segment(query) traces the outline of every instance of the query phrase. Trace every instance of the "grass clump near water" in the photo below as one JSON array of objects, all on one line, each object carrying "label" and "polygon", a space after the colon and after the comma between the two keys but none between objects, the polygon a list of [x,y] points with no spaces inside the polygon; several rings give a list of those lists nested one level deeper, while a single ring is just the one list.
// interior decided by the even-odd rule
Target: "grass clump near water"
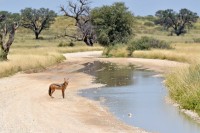
[{"label": "grass clump near water", "polygon": [[198,65],[192,65],[188,68],[179,69],[172,73],[167,75],[166,78],[166,86],[167,86],[169,90],[169,94],[172,99],[179,103],[182,108],[192,110],[198,113],[199,117],[200,115],[200,75],[200,64],[196,64]]},{"label": "grass clump near water", "polygon": [[127,53],[128,54],[126,49],[126,45],[124,44],[115,44],[117,45],[112,46],[114,45],[111,45],[107,47],[104,48],[103,55],[105,55],[107,57],[127,57]]}]

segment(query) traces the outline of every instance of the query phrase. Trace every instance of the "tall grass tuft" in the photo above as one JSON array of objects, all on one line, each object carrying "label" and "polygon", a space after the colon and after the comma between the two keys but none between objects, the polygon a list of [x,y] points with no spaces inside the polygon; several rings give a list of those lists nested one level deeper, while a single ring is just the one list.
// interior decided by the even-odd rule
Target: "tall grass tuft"
[{"label": "tall grass tuft", "polygon": [[191,110],[196,111],[200,116],[200,87],[199,89],[200,83],[200,64],[196,64],[198,65],[192,65],[188,68],[184,68],[180,69],[180,68],[174,72],[167,75],[166,78],[166,85],[168,88],[170,97],[176,101],[180,104],[182,108]]},{"label": "tall grass tuft", "polygon": [[107,47],[106,46],[103,52],[103,56],[104,55],[107,57],[127,57],[128,55],[126,48],[126,45],[124,44],[115,44],[117,45],[112,46],[114,45],[111,45]]}]

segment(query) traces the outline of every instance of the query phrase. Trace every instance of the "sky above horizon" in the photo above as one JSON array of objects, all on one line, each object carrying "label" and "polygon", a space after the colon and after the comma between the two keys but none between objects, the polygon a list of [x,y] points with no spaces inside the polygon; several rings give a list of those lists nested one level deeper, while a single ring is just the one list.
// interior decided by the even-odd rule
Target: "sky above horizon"
[{"label": "sky above horizon", "polygon": [[[185,8],[186,8],[194,12],[198,13],[199,16],[200,14],[200,0],[199,1],[197,0],[191,2],[191,0],[95,0],[90,0],[93,2],[89,5],[93,8],[96,7],[100,7],[104,5],[110,5],[114,3],[115,2],[124,2],[131,12],[136,16],[140,16],[155,15],[155,12],[159,10],[172,9],[178,12],[180,9]],[[55,12],[60,14],[60,8],[58,8],[62,5],[66,6],[67,4],[67,0],[0,0],[0,11],[19,12],[20,12],[20,10],[25,8],[28,7],[35,8],[37,9],[42,7],[47,8],[48,8],[55,11]],[[73,1],[77,1],[75,0],[70,0]]]}]

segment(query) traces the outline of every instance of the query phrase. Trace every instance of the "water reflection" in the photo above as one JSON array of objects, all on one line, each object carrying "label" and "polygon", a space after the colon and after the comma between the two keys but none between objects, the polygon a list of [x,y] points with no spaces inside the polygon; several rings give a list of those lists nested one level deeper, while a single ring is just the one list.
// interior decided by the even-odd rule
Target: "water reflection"
[{"label": "water reflection", "polygon": [[111,63],[107,63],[96,61],[92,63],[88,63],[82,64],[86,67],[78,71],[84,72],[88,74],[92,75],[96,77],[96,82],[99,83],[106,84],[108,86],[125,86],[131,84],[133,84],[134,80],[132,79],[134,70],[135,69],[133,65],[125,66],[119,66],[115,64]]}]

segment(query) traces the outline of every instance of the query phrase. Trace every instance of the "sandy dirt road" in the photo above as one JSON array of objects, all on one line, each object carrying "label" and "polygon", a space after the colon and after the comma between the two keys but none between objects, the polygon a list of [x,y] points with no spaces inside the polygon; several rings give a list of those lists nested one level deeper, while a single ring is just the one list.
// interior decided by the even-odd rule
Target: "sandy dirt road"
[{"label": "sandy dirt road", "polygon": [[[127,59],[116,59],[96,58],[101,55],[101,52],[96,51],[94,52],[89,52],[66,54],[67,59],[65,62],[49,68],[42,72],[36,73],[19,73],[13,76],[0,79],[0,133],[113,133],[146,133],[141,129],[128,126],[121,122],[111,115],[106,108],[100,106],[98,102],[88,100],[88,99],[78,96],[76,92],[81,89],[100,87],[102,85],[92,83],[95,77],[76,71],[84,67],[82,64],[96,60],[105,61],[111,61],[116,63],[123,62],[131,63],[132,62],[138,65],[142,65],[152,69],[162,70],[162,67],[167,64],[171,67],[182,65],[174,62],[167,62],[159,61],[155,63],[152,63],[153,60]],[[70,78],[70,83],[65,93],[67,98],[62,99],[61,91],[55,91],[53,99],[49,97],[48,92],[49,83],[62,83],[64,78]]]}]

